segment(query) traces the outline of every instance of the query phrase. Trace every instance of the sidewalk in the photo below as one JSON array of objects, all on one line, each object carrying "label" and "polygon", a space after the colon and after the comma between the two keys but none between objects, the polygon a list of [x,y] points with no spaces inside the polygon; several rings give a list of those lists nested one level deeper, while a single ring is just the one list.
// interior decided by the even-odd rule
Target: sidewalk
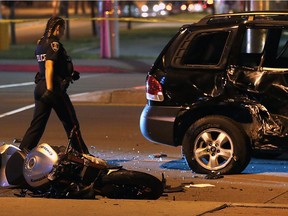
[{"label": "sidewalk", "polygon": [[[143,73],[147,73],[153,63],[153,59],[143,59],[139,60],[123,59],[107,59],[85,60],[76,60],[78,59],[74,60],[73,59],[74,69],[82,73],[127,73],[132,72]],[[36,60],[0,60],[0,72],[36,72],[39,70]]]},{"label": "sidewalk", "polygon": [[158,200],[154,201],[148,200],[115,200],[102,198],[98,200],[79,200],[57,199],[33,198],[9,198],[0,198],[0,202],[1,216],[21,215],[25,216],[27,215],[32,216],[37,215],[48,216],[52,215],[63,216],[69,215],[74,216],[84,215],[89,216],[91,215],[108,216],[116,215],[121,216],[133,215],[146,216],[172,216],[179,215],[183,216],[206,215],[227,215],[231,216],[236,215],[266,215],[273,216],[288,215],[288,205],[277,205],[265,204],[261,205],[257,204],[248,204],[212,202],[190,201],[168,201]]}]

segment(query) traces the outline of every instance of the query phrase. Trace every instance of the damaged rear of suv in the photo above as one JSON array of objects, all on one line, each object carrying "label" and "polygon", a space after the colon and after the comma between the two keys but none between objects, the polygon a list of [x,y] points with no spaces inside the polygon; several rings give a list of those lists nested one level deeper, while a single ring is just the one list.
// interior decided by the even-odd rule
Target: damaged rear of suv
[{"label": "damaged rear of suv", "polygon": [[197,23],[183,26],[162,51],[149,72],[146,81],[146,92],[147,104],[142,112],[140,120],[140,128],[143,135],[152,142],[174,146],[182,146],[182,150],[187,163],[194,172],[201,173],[208,173],[214,170],[223,174],[241,173],[247,166],[253,153],[276,156],[288,150],[288,13],[282,12],[246,12],[234,14],[223,14],[205,17]]}]

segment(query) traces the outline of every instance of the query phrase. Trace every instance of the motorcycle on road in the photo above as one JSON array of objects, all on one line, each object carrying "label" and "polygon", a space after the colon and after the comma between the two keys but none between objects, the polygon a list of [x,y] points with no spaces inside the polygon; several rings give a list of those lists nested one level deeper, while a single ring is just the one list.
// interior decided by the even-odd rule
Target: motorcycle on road
[{"label": "motorcycle on road", "polygon": [[33,197],[89,199],[94,199],[98,195],[109,198],[116,199],[149,199],[153,200],[157,199],[162,195],[164,187],[162,182],[157,178],[152,175],[142,172],[124,169],[120,166],[111,166],[105,161],[88,154],[81,154],[68,148],[69,144],[64,152],[56,152],[57,149],[53,148],[46,143],[42,143],[33,149],[27,154],[19,149],[16,145],[10,144],[3,144],[0,148],[1,165],[0,172],[0,187],[16,187],[22,190],[19,196],[31,195]]}]

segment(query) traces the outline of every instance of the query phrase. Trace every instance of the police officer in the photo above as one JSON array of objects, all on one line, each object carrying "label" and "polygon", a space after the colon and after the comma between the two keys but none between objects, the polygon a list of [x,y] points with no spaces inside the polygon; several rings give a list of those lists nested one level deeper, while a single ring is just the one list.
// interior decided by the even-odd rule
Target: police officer
[{"label": "police officer", "polygon": [[21,142],[20,149],[28,151],[36,147],[43,134],[52,109],[54,110],[62,123],[69,138],[71,139],[71,147],[81,153],[89,153],[88,149],[83,140],[80,132],[79,125],[74,108],[66,91],[70,83],[74,80],[80,79],[79,73],[73,70],[73,65],[63,46],[59,40],[64,34],[65,26],[65,22],[61,17],[54,16],[48,20],[45,31],[41,39],[38,41],[35,53],[39,66],[40,72],[36,75],[35,80],[36,86],[34,92],[35,107],[32,121]]}]

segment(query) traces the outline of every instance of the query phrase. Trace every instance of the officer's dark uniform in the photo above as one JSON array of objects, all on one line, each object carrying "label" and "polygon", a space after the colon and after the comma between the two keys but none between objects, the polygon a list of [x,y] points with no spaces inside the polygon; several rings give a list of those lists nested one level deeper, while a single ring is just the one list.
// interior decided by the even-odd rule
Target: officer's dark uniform
[{"label": "officer's dark uniform", "polygon": [[[50,38],[42,38],[38,43],[35,53],[39,65],[40,71],[37,77],[36,86],[34,91],[35,107],[33,119],[20,145],[20,149],[25,149],[30,150],[36,147],[43,134],[52,109],[53,108],[64,127],[68,137],[70,136],[72,129],[73,131],[73,135],[71,140],[71,144],[74,149],[82,153],[89,153],[87,148],[83,140],[79,129],[79,125],[74,108],[66,91],[71,80],[71,75],[73,71],[72,63],[70,58],[67,54],[62,44],[60,43],[58,38],[52,35]],[[45,60],[52,60],[54,63],[53,88],[53,93],[46,97],[45,93],[47,92],[45,77]]]}]

